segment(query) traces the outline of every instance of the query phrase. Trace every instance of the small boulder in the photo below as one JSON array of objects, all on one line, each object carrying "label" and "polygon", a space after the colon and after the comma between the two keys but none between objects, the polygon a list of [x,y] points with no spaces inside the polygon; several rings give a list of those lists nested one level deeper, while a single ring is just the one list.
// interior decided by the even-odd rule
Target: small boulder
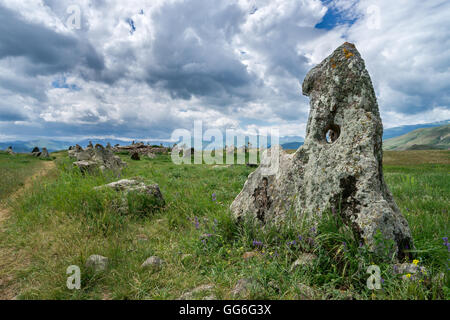
[{"label": "small boulder", "polygon": [[144,262],[141,266],[141,268],[146,269],[151,269],[154,271],[159,271],[165,263],[165,261],[156,256],[152,256],[147,259]]},{"label": "small boulder", "polygon": [[297,285],[298,292],[299,292],[297,296],[297,300],[311,300],[315,299],[317,295],[316,291],[312,288],[304,284],[301,284],[301,283]]},{"label": "small boulder", "polygon": [[427,276],[427,270],[425,267],[412,263],[404,263],[400,264],[395,264],[393,268],[394,270],[394,274],[401,275],[403,280],[416,280]]},{"label": "small boulder", "polygon": [[40,152],[39,158],[50,158],[50,156],[48,150],[45,148],[43,148],[41,154]]},{"label": "small boulder", "polygon": [[248,260],[254,257],[256,257],[260,254],[256,251],[251,251],[249,252],[245,252],[242,257],[244,260]]},{"label": "small boulder", "polygon": [[155,159],[156,157],[156,155],[154,153],[150,152],[147,154],[147,157],[150,159]]},{"label": "small boulder", "polygon": [[106,257],[99,255],[94,254],[96,255],[92,255],[87,259],[85,267],[89,269],[93,269],[96,272],[105,271],[107,268],[109,263],[109,259]]},{"label": "small boulder", "polygon": [[12,146],[9,146],[6,150],[7,153],[11,155],[15,155],[14,150],[13,152]]},{"label": "small boulder", "polygon": [[231,292],[232,297],[235,298],[242,298],[248,296],[252,290],[253,289],[258,286],[258,284],[255,279],[251,278],[241,278],[236,284],[234,288]]},{"label": "small boulder", "polygon": [[299,257],[291,266],[290,270],[291,272],[295,270],[297,268],[301,266],[311,266],[314,264],[314,260],[317,259],[317,256],[313,254],[309,253],[304,253],[299,256]]},{"label": "small boulder", "polygon": [[[203,293],[211,293],[208,291],[210,291],[214,288],[214,284],[206,284],[197,287],[181,295],[177,300],[194,300],[195,298]],[[202,300],[216,300],[216,299],[215,295],[211,294],[210,295],[203,298]]]},{"label": "small boulder", "polygon": [[137,161],[139,161],[140,160],[140,156],[138,152],[133,152],[131,155],[131,159]]},{"label": "small boulder", "polygon": [[77,161],[72,164],[77,167],[78,167],[83,174],[88,173],[94,173],[98,168],[98,166],[96,162],[92,161],[83,160],[81,161]]}]

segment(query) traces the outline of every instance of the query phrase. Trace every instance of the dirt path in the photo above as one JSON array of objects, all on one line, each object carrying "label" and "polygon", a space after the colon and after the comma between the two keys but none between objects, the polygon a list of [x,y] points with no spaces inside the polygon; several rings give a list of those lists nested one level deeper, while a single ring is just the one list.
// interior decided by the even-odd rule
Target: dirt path
[{"label": "dirt path", "polygon": [[8,197],[8,201],[4,204],[0,204],[0,227],[3,223],[8,217],[10,212],[9,203],[17,199],[27,191],[32,184],[34,180],[35,180],[48,174],[51,169],[55,168],[55,164],[54,161],[42,161],[42,165],[40,167],[37,172],[30,177],[25,180],[23,187],[16,191]]},{"label": "dirt path", "polygon": [[[25,264],[30,261],[23,252],[18,251],[13,248],[5,247],[0,245],[0,300],[10,300],[15,298],[18,293],[18,287],[16,283],[14,283],[14,270],[16,265],[19,260],[19,263]],[[26,193],[29,189],[35,180],[47,175],[48,175],[51,170],[55,168],[55,164],[54,161],[42,161],[42,165],[38,168],[37,172],[25,180],[23,187],[18,190],[9,196],[7,201],[0,205],[0,233],[3,233],[3,223],[7,220],[11,213],[10,204]]]}]

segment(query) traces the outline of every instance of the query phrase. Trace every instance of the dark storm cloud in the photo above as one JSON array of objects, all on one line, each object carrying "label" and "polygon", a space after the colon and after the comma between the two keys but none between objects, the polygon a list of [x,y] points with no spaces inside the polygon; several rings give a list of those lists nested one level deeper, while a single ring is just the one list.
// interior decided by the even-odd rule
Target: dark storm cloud
[{"label": "dark storm cloud", "polygon": [[205,96],[225,98],[231,95],[247,98],[250,91],[254,89],[254,78],[230,48],[229,41],[239,31],[240,25],[244,20],[246,13],[235,4],[228,4],[222,1],[210,2],[195,0],[172,4],[166,4],[152,17],[155,23],[157,37],[152,45],[152,54],[155,60],[147,68],[148,74],[146,80],[150,86],[155,86],[168,90],[173,98],[190,99],[193,95],[201,97]]},{"label": "dark storm cloud", "polygon": [[25,57],[29,63],[25,64],[25,72],[30,75],[42,75],[51,74],[68,71],[78,65],[83,65],[95,71],[101,71],[104,67],[104,62],[102,57],[98,55],[90,43],[86,41],[81,41],[72,36],[60,34],[41,25],[29,22],[23,19],[16,13],[0,5],[0,59],[8,57]]}]

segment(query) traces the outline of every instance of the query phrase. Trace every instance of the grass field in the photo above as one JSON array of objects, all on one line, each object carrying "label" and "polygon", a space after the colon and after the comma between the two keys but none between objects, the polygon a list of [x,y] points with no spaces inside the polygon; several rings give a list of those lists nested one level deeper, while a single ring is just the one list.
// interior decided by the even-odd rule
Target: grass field
[{"label": "grass field", "polygon": [[10,155],[5,152],[0,152],[0,175],[1,179],[0,186],[0,203],[6,199],[9,195],[23,186],[26,178],[30,177],[40,162],[40,160],[34,157],[31,157],[27,155],[17,154],[13,156]]},{"label": "grass field", "polygon": [[[414,151],[414,156],[401,152],[386,152],[384,167],[385,178],[399,206],[409,222],[415,243],[414,258],[428,270],[427,275],[417,281],[401,279],[392,272],[392,261],[387,257],[374,256],[353,239],[352,234],[332,215],[328,216],[317,230],[305,229],[297,225],[294,217],[283,227],[268,226],[264,229],[251,220],[238,225],[230,217],[229,206],[242,187],[252,169],[245,166],[217,167],[206,165],[174,165],[168,156],[132,161],[123,156],[128,165],[119,178],[142,177],[145,181],[158,183],[166,201],[166,206],[163,210],[146,215],[120,214],[115,209],[117,195],[110,192],[94,191],[95,186],[118,180],[118,176],[108,175],[84,176],[74,169],[65,152],[56,154],[58,171],[32,186],[26,194],[13,204],[11,216],[4,226],[6,232],[0,233],[0,250],[20,252],[21,259],[15,261],[13,276],[9,281],[0,285],[0,292],[10,290],[13,283],[18,299],[175,299],[200,285],[211,284],[211,289],[193,295],[198,299],[213,295],[218,299],[233,299],[232,290],[241,278],[254,279],[252,288],[240,298],[266,299],[449,299],[448,266],[449,252],[442,239],[449,235],[450,151],[433,151],[432,161],[428,151]],[[0,155],[0,168],[23,166],[23,170],[1,171],[0,189],[9,193],[20,185],[20,180],[35,169],[33,161],[24,156],[17,158]],[[110,264],[106,272],[94,273],[84,267],[85,261],[92,253],[109,257]],[[367,267],[373,264],[380,265],[383,282],[382,290],[372,291],[366,287]],[[66,268],[71,265],[80,265],[82,276],[82,290],[69,290],[66,286]],[[167,261],[159,273],[141,269],[141,264],[153,254]],[[312,253],[318,257],[312,265],[303,266],[291,271],[291,264],[304,252]],[[254,258],[242,259],[245,252],[256,252]],[[8,178],[2,179],[5,171]]]}]

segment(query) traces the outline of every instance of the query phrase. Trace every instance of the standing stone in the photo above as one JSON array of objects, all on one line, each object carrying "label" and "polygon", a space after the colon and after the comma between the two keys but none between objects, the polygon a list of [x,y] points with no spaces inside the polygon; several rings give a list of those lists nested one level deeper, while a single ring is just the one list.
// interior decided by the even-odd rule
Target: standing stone
[{"label": "standing stone", "polygon": [[42,151],[39,156],[41,158],[49,158],[50,156],[48,150],[45,148],[43,148]]},{"label": "standing stone", "polygon": [[11,155],[15,155],[14,150],[13,152],[12,146],[9,146],[6,150],[7,153]]},{"label": "standing stone", "polygon": [[[274,221],[282,222],[290,209],[316,226],[325,211],[335,209],[352,229],[357,237],[366,243],[372,251],[377,251],[375,236],[378,231],[387,239],[395,241],[394,249],[401,259],[404,255],[404,250],[412,247],[412,239],[407,221],[402,215],[385,183],[382,168],[382,137],[383,129],[374,90],[363,60],[353,44],[344,43],[328,57],[308,73],[303,83],[303,94],[310,97],[311,108],[307,125],[305,144],[293,154],[286,154],[278,145],[264,151],[260,167],[249,176],[241,192],[230,206],[236,219],[248,215],[255,217],[263,222]],[[266,169],[275,167],[274,173]]]},{"label": "standing stone", "polygon": [[140,160],[140,156],[138,152],[136,151],[134,151],[131,155],[131,159],[134,160],[138,161]]}]

